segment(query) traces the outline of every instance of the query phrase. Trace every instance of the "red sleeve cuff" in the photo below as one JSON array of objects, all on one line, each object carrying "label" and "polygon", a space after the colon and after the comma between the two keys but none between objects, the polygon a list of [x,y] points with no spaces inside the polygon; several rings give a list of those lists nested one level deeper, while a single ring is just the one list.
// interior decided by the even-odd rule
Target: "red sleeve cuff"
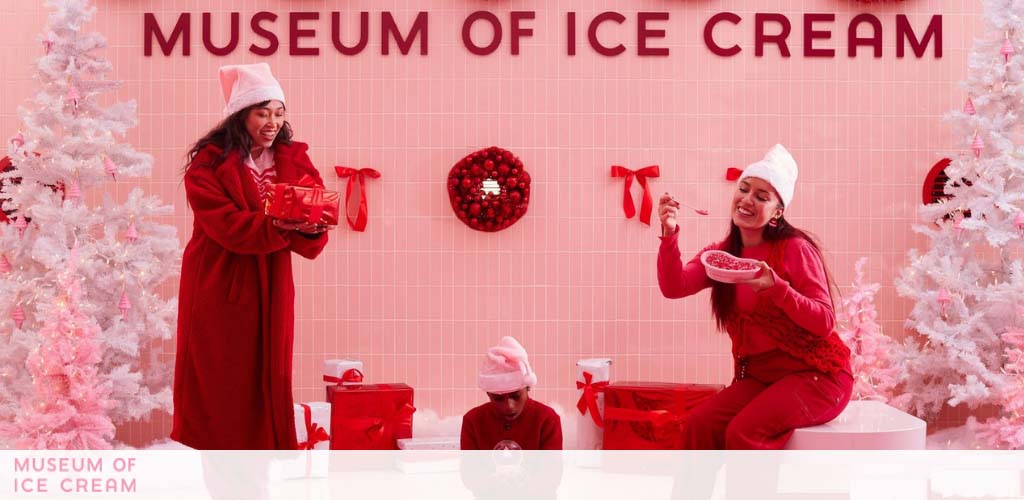
[{"label": "red sleeve cuff", "polygon": [[790,288],[790,284],[781,278],[774,270],[771,270],[773,277],[774,285],[768,288],[761,290],[760,293],[772,300],[777,304],[785,298]]}]

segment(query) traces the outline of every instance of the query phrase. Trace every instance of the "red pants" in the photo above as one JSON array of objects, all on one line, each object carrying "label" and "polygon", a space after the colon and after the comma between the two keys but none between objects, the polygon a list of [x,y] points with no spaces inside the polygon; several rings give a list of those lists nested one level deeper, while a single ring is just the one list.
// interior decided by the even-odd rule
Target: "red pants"
[{"label": "red pants", "polygon": [[773,351],[748,358],[736,359],[736,375],[731,385],[695,409],[688,418],[684,432],[684,449],[782,449],[796,428],[822,424],[836,418],[846,406],[852,393],[853,379],[849,369],[832,374],[827,374],[811,369],[803,362],[781,351]]}]

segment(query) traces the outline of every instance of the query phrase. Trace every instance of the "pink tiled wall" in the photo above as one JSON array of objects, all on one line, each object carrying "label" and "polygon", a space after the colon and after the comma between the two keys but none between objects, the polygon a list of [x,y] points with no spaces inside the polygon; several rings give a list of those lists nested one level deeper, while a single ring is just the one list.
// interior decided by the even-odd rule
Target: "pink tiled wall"
[{"label": "pink tiled wall", "polygon": [[[943,112],[960,106],[966,95],[957,87],[978,22],[976,2],[953,0],[867,5],[852,1],[768,0],[757,2],[757,12],[785,12],[793,22],[792,58],[782,58],[770,47],[765,58],[753,57],[753,4],[736,0],[710,2],[574,0],[552,2],[452,0],[328,2],[271,0],[130,2],[97,0],[98,16],[89,27],[106,34],[116,78],[126,81],[116,97],[139,101],[140,123],[127,139],[157,159],[153,177],[139,184],[176,206],[173,220],[184,240],[192,228],[179,173],[186,148],[219,118],[222,102],[215,72],[219,64],[268,61],[288,94],[290,121],[332,188],[344,189],[331,166],[372,166],[384,174],[369,185],[370,222],[365,234],[339,227],[328,250],[316,261],[297,264],[296,399],[321,398],[320,361],[333,356],[363,358],[372,381],[406,381],[416,388],[417,405],[447,415],[460,413],[483,399],[475,386],[475,370],[483,349],[503,335],[516,335],[530,350],[540,381],[534,397],[572,408],[574,360],[581,357],[612,356],[615,378],[723,383],[731,376],[727,339],[713,330],[706,293],[676,302],[661,298],[656,283],[657,229],[622,216],[622,181],[609,178],[609,165],[662,166],[651,188],[712,211],[712,217],[684,216],[681,244],[685,255],[724,235],[730,185],[724,181],[725,167],[753,162],[776,141],[788,146],[801,165],[800,184],[788,217],[823,239],[832,271],[847,290],[856,258],[869,255],[868,278],[884,284],[877,302],[886,332],[900,337],[909,304],[895,296],[892,283],[909,247],[921,244],[910,231],[927,167],[957,145],[940,119]],[[444,186],[448,170],[463,154],[491,145],[506,147],[522,158],[535,183],[528,215],[509,229],[491,235],[470,230],[452,215]],[[0,63],[0,137],[18,129],[16,109],[34,90],[31,64],[42,51],[35,38],[46,17],[41,3],[3,0]],[[356,58],[336,54],[329,43],[331,10],[343,10],[346,29],[354,29],[355,11],[391,11],[404,27],[418,10],[430,11],[430,55],[380,56],[378,16],[372,15],[369,48]],[[491,10],[507,21],[509,10],[537,10],[533,37],[524,41],[520,56],[509,56],[507,43],[490,57],[472,56],[460,43],[461,20],[479,8]],[[283,39],[278,54],[262,60],[241,49],[227,57],[213,57],[200,48],[199,12],[214,12],[214,40],[224,40],[228,10],[243,13],[241,48],[257,41],[247,28],[250,14],[265,9],[281,15],[274,29]],[[564,56],[564,12],[572,10],[583,20],[607,9],[624,13],[627,23],[602,27],[601,37],[630,49],[618,58],[599,57],[581,43],[576,58]],[[142,15],[154,11],[166,29],[179,12],[193,12],[193,56],[142,57]],[[895,13],[906,13],[920,27],[933,13],[944,15],[944,58],[895,58]],[[883,58],[845,57],[848,19],[866,9],[879,16],[885,28]],[[636,10],[668,11],[668,58],[642,58],[635,55]],[[802,58],[802,12],[834,12],[833,38],[820,44],[838,49],[833,59]],[[322,48],[319,57],[288,57],[285,19],[290,11],[321,11],[317,37],[302,44]],[[720,25],[718,35],[738,40],[745,52],[729,59],[712,55],[700,39],[705,20],[723,10],[743,16],[740,26]],[[167,433],[170,418],[160,417],[154,423],[123,428],[120,437],[136,444]]]}]

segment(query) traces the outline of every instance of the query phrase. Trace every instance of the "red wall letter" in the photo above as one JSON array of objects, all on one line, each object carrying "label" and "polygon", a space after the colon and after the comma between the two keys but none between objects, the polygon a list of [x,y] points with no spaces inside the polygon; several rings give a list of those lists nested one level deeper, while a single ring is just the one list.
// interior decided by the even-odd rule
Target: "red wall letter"
[{"label": "red wall letter", "polygon": [[637,34],[638,40],[638,56],[669,56],[669,49],[664,47],[647,47],[647,38],[665,38],[665,30],[661,29],[647,29],[647,20],[661,21],[665,21],[669,20],[669,12],[638,12],[638,30]]},{"label": "red wall letter", "polygon": [[531,11],[513,11],[511,14],[511,25],[510,34],[512,46],[511,51],[511,55],[518,55],[520,51],[520,38],[524,36],[532,36],[533,32],[532,28],[520,28],[520,20],[525,19],[529,19],[531,20],[535,18],[535,12]]},{"label": "red wall letter", "polygon": [[382,54],[387,56],[390,52],[389,43],[389,34],[394,37],[402,55],[407,55],[411,49],[413,43],[418,36],[422,33],[422,38],[420,38],[420,55],[428,55],[428,12],[419,12],[413,25],[410,29],[408,37],[403,39],[395,21],[391,13],[384,11],[382,15],[381,23],[382,27],[381,38]]},{"label": "red wall letter", "polygon": [[341,19],[340,12],[336,11],[332,13],[332,42],[335,48],[341,53],[349,56],[358,54],[364,49],[368,42],[369,17],[369,13],[365,11],[360,13],[360,30],[359,41],[352,47],[348,47],[344,45],[341,39]]},{"label": "red wall letter", "polygon": [[611,20],[621,25],[625,20],[625,17],[621,14],[609,11],[601,13],[592,20],[589,26],[588,33],[588,37],[592,48],[600,54],[606,56],[616,56],[622,53],[626,50],[622,44],[612,47],[606,47],[601,44],[597,37],[597,28],[605,21]]},{"label": "red wall letter", "polygon": [[738,44],[727,48],[723,48],[717,44],[713,37],[713,31],[716,24],[721,21],[727,21],[733,24],[739,24],[741,17],[731,12],[721,12],[711,17],[705,25],[703,33],[705,44],[713,53],[719,56],[728,57],[740,53],[742,49]]},{"label": "red wall letter", "polygon": [[190,13],[181,13],[173,29],[169,38],[165,38],[153,13],[148,12],[144,14],[144,56],[148,57],[152,56],[152,48],[154,36],[161,50],[165,56],[170,56],[180,36],[183,40],[182,56],[190,56]]},{"label": "red wall letter", "polygon": [[228,44],[223,47],[216,47],[211,40],[212,36],[212,14],[205,11],[202,15],[202,20],[203,42],[206,49],[212,54],[218,56],[222,56],[232,53],[237,46],[239,35],[239,12],[230,12],[230,38]]},{"label": "red wall letter", "polygon": [[299,29],[299,22],[306,20],[315,20],[319,19],[319,12],[291,12],[289,18],[289,46],[289,54],[295,56],[315,56],[319,54],[319,47],[299,47],[299,38],[313,37],[316,33],[316,29]]},{"label": "red wall letter", "polygon": [[[773,43],[777,44],[783,57],[790,57],[790,53],[786,40],[791,30],[791,26],[787,17],[781,14],[775,13],[756,13],[755,18],[755,55],[761,58],[764,54],[764,45],[768,43]],[[780,33],[776,35],[767,35],[763,32],[765,23],[770,21],[778,22],[782,28]]]},{"label": "red wall letter", "polygon": [[272,12],[262,11],[255,14],[251,20],[251,29],[256,35],[267,39],[269,43],[267,47],[258,47],[255,43],[250,45],[249,51],[257,55],[264,56],[269,56],[275,53],[279,46],[279,42],[277,36],[272,32],[264,28],[260,25],[263,20],[268,20],[273,23],[278,16]]},{"label": "red wall letter", "polygon": [[[462,29],[462,36],[465,47],[472,53],[476,55],[488,55],[494,52],[500,45],[502,37],[502,29],[500,21],[495,14],[485,11],[477,11],[469,15],[464,22]],[[493,32],[491,43],[483,47],[477,46],[473,41],[471,35],[472,26],[476,21],[481,19],[485,20],[491,24]]]},{"label": "red wall letter", "polygon": [[[851,20],[848,30],[848,57],[852,58],[856,57],[857,47],[862,46],[869,46],[873,47],[874,58],[882,58],[882,25],[878,18],[871,14],[864,13],[856,16]],[[872,27],[872,36],[868,37],[857,37],[859,23],[868,22]]]},{"label": "red wall letter", "polygon": [[897,30],[897,46],[896,51],[898,59],[904,57],[905,47],[905,42],[909,40],[914,53],[917,58],[921,58],[925,52],[930,39],[935,36],[935,48],[934,53],[936,58],[942,58],[942,15],[936,15],[933,16],[921,40],[917,39],[909,22],[906,15],[901,14],[897,16],[896,28]]},{"label": "red wall letter", "polygon": [[804,38],[804,53],[805,57],[826,57],[831,58],[835,56],[835,50],[831,48],[825,49],[814,49],[813,44],[814,40],[818,39],[822,39],[826,40],[831,39],[831,30],[815,30],[813,24],[817,21],[825,21],[832,22],[836,19],[834,14],[811,13],[804,14],[804,28],[803,32]]}]

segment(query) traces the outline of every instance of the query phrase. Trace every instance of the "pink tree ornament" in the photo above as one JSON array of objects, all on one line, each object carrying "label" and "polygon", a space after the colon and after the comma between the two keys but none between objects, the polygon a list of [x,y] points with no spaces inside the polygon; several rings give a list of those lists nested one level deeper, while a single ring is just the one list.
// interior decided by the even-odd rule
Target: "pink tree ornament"
[{"label": "pink tree ornament", "polygon": [[122,319],[127,319],[127,315],[128,311],[133,307],[125,290],[121,295],[118,307],[121,313]]},{"label": "pink tree ornament", "polygon": [[26,318],[24,310],[20,304],[16,305],[11,314],[11,317],[15,324],[18,329],[21,329]]}]

